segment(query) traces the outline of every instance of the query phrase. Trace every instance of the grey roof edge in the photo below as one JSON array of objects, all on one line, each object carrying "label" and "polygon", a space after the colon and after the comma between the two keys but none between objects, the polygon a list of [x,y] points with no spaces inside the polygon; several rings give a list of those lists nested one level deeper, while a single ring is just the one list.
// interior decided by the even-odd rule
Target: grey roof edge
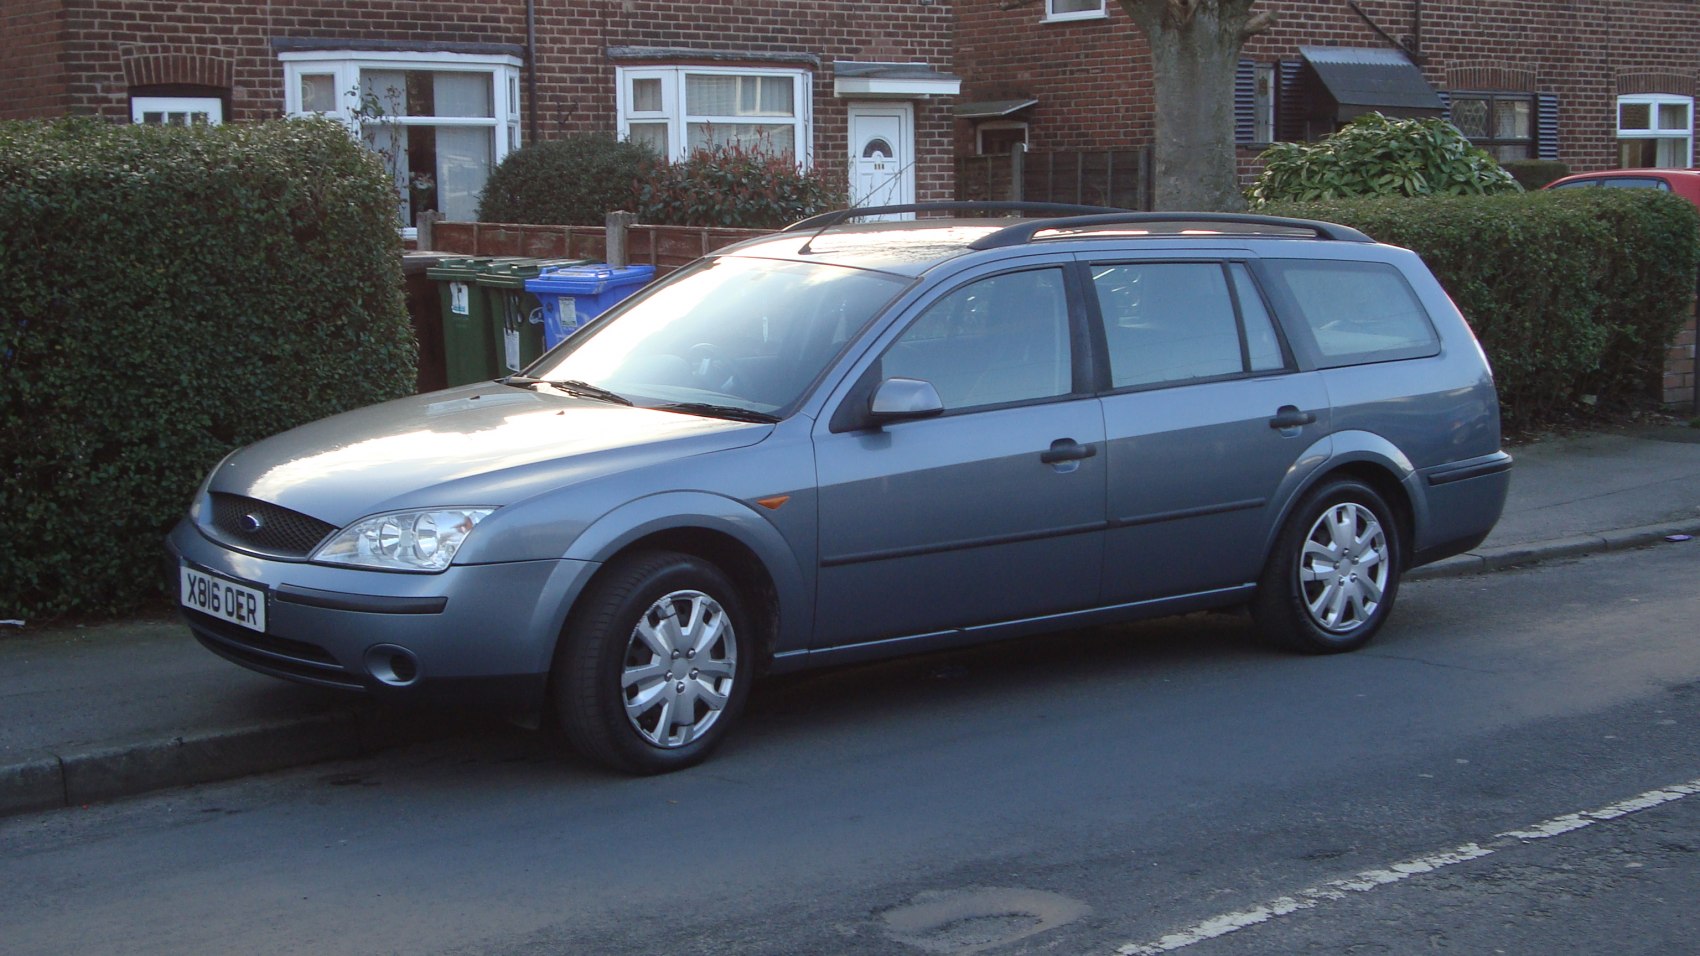
[{"label": "grey roof edge", "polygon": [[635,46],[609,46],[605,52],[608,59],[659,62],[687,60],[736,63],[769,63],[807,66],[818,70],[823,63],[818,55],[804,52],[729,50],[710,50],[691,48]]},{"label": "grey roof edge", "polygon": [[357,51],[437,53],[455,53],[486,56],[503,55],[524,58],[525,48],[522,44],[425,41],[407,41],[340,38],[275,37],[269,40],[274,52]]},{"label": "grey roof edge", "polygon": [[953,107],[953,115],[960,119],[986,119],[1006,117],[1022,110],[1038,104],[1039,99],[1031,97],[996,100],[987,100],[964,102]]},{"label": "grey roof edge", "polygon": [[895,62],[836,60],[831,65],[835,75],[839,77],[868,77],[888,79],[944,80],[958,80],[958,76],[940,70],[925,62]]}]

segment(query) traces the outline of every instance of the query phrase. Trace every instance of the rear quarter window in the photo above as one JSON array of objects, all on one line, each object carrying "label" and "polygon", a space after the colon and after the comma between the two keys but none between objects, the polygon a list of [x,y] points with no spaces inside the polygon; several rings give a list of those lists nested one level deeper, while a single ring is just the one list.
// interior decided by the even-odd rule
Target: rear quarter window
[{"label": "rear quarter window", "polygon": [[1302,327],[1296,331],[1310,339],[1320,368],[1432,356],[1439,351],[1438,338],[1425,308],[1398,268],[1386,263],[1348,261],[1264,260],[1276,284],[1302,317]]}]

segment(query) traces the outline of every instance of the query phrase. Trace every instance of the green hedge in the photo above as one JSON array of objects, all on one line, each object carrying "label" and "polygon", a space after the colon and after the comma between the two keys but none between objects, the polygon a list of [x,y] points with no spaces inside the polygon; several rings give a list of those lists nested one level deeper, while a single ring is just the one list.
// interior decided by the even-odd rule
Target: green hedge
[{"label": "green hedge", "polygon": [[801,168],[794,160],[766,151],[735,145],[694,150],[686,160],[677,163],[655,160],[645,165],[636,188],[636,210],[641,221],[652,224],[749,228],[778,228],[815,214],[844,208],[849,200],[840,175],[835,176],[816,168]]},{"label": "green hedge", "polygon": [[0,123],[0,284],[6,298],[0,332],[0,504],[11,531],[0,567],[0,618],[112,613],[133,609],[163,587],[162,541],[210,467],[229,449],[314,418],[412,391],[417,351],[402,296],[396,202],[385,172],[339,125],[324,120],[203,128],[127,127],[73,119],[52,123]]},{"label": "green hedge", "polygon": [[642,168],[654,155],[648,148],[629,142],[619,142],[608,136],[586,134],[530,144],[509,155],[490,175],[480,196],[479,219],[488,222],[603,226],[607,212],[632,209],[634,185]]},{"label": "green hedge", "polygon": [[1342,200],[1320,203],[1270,205],[1263,211],[1333,221],[1357,227],[1379,241],[1409,248],[1420,254],[1471,323],[1490,358],[1508,422],[1533,425],[1574,409],[1585,395],[1609,403],[1655,395],[1666,348],[1694,302],[1700,251],[1700,216],[1689,202],[1652,190],[1595,190],[1554,191],[1482,197],[1440,197]]}]

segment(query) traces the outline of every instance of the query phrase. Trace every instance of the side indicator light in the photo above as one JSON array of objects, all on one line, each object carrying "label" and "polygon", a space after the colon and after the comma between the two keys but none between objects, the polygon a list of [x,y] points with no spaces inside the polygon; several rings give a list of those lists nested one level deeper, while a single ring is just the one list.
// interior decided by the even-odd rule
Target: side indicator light
[{"label": "side indicator light", "polygon": [[757,504],[769,510],[777,510],[789,501],[791,496],[787,495],[778,495],[755,500]]}]

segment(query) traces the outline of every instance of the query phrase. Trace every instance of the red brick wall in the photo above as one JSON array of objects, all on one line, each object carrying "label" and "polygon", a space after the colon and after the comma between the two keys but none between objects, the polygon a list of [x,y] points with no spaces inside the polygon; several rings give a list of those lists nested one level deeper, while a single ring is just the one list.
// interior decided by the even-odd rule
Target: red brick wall
[{"label": "red brick wall", "polygon": [[[0,66],[7,102],[0,102],[0,119],[82,113],[126,122],[129,86],[142,83],[208,83],[230,87],[231,121],[245,121],[277,116],[283,108],[282,67],[269,41],[276,38],[525,44],[526,35],[524,0],[365,0],[272,0],[266,3],[194,0],[4,0],[8,44],[27,53]],[[677,47],[716,53],[809,54],[822,61],[815,75],[814,129],[816,165],[839,171],[846,167],[847,117],[846,102],[833,96],[833,60],[924,62],[948,72],[953,66],[950,2],[820,0],[710,0],[704,3],[657,0],[537,0],[538,116],[541,137],[614,129],[614,67],[607,48],[622,46]],[[916,102],[917,198],[949,199],[953,181],[951,148],[954,125],[946,101]],[[47,39],[62,16],[62,43]]]},{"label": "red brick wall", "polygon": [[[1559,94],[1561,159],[1579,170],[1616,166],[1615,97],[1621,93],[1662,92],[1693,94],[1700,65],[1700,8],[1691,0],[1424,0],[1421,35],[1425,75],[1441,90],[1449,79],[1490,80],[1533,73],[1535,89]],[[1147,52],[1142,37],[1114,0],[1107,19],[1046,24],[1040,0],[1012,7],[1007,0],[958,0],[956,7],[961,22],[958,63],[966,101],[1032,95],[1042,101],[1029,112],[1031,149],[1094,149],[1149,144],[1151,133]],[[1246,57],[1263,61],[1296,58],[1299,45],[1387,46],[1343,1],[1265,0],[1260,6],[1278,15],[1277,26],[1246,44]],[[1402,38],[1414,35],[1413,0],[1361,0],[1360,6],[1388,33]],[[960,123],[958,149],[972,152],[972,126]]]},{"label": "red brick wall", "polygon": [[5,41],[0,47],[0,120],[64,114],[68,101],[64,63],[65,54],[62,35],[61,0],[5,0],[0,7],[0,35]]}]

